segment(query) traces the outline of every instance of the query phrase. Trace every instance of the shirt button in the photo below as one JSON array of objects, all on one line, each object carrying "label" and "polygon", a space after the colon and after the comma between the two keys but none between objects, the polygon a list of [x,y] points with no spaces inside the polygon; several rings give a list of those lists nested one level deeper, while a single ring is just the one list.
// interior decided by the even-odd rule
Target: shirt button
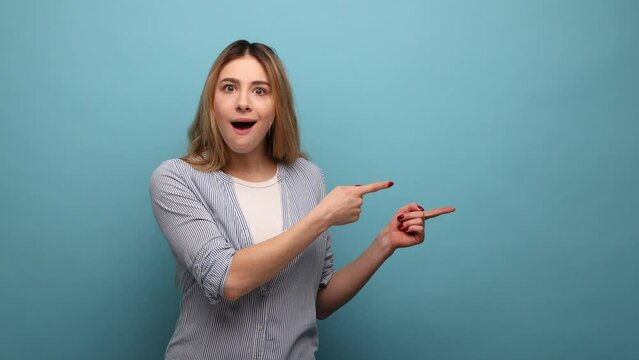
[{"label": "shirt button", "polygon": [[263,325],[262,324],[258,324],[257,326],[257,330],[260,331],[264,330],[263,329]]}]

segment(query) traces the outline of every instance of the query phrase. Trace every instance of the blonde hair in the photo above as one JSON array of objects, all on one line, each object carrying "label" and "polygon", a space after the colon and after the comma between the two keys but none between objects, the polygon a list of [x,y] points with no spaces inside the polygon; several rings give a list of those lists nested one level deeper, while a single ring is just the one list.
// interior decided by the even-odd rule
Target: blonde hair
[{"label": "blonde hair", "polygon": [[294,109],[292,91],[283,64],[273,49],[266,45],[258,43],[250,43],[245,40],[238,40],[227,46],[220,54],[211,67],[203,89],[195,117],[188,131],[189,143],[188,154],[181,158],[199,171],[214,171],[222,169],[228,160],[228,148],[218,130],[213,110],[215,88],[222,68],[231,61],[248,55],[254,58],[263,66],[272,89],[275,117],[273,124],[266,137],[267,154],[274,160],[288,164],[293,162],[299,157],[306,157],[300,148],[299,132],[296,115]]}]

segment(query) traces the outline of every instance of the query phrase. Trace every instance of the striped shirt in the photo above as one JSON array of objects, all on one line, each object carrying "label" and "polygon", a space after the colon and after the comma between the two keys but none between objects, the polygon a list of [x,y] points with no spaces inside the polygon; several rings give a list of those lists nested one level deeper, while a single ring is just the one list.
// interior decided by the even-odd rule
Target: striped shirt
[{"label": "striped shirt", "polygon": [[[166,349],[165,359],[313,359],[318,346],[315,305],[318,288],[326,286],[333,273],[333,257],[330,248],[331,239],[328,232],[323,233],[271,280],[235,301],[223,299],[224,284],[234,252],[253,244],[248,225],[238,203],[232,178],[222,171],[204,172],[196,170],[179,158],[163,162],[151,176],[150,191],[154,214],[176,260],[176,272],[182,288],[181,308],[175,331]],[[281,185],[282,215],[284,231],[302,219],[326,194],[323,175],[319,168],[307,160],[300,158],[290,165],[278,164],[278,180]]]}]

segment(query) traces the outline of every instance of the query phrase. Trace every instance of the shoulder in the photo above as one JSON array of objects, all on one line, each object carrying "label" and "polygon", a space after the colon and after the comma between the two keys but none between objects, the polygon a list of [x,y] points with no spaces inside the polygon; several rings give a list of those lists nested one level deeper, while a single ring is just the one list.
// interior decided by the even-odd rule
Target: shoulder
[{"label": "shoulder", "polygon": [[166,160],[161,162],[159,166],[156,167],[151,176],[151,182],[161,180],[167,177],[173,177],[180,176],[182,171],[180,171],[180,163],[184,162],[180,159],[176,158],[174,159]]},{"label": "shoulder", "polygon": [[287,181],[296,189],[309,192],[318,202],[325,194],[326,185],[325,184],[324,174],[320,167],[308,160],[303,158],[299,158],[291,164],[285,166]]},{"label": "shoulder", "polygon": [[286,166],[288,172],[294,176],[301,176],[305,178],[314,179],[318,179],[322,181],[324,176],[321,168],[312,162],[306,159],[299,157],[291,164]]},{"label": "shoulder", "polygon": [[150,179],[150,186],[152,190],[167,186],[176,186],[180,185],[188,187],[189,181],[198,171],[193,168],[187,163],[181,159],[177,158],[166,160],[161,162],[153,172]]}]

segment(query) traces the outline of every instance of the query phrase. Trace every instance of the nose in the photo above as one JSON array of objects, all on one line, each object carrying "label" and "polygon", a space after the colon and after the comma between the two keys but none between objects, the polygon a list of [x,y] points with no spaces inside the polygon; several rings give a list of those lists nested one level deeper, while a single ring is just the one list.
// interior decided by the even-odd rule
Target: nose
[{"label": "nose", "polygon": [[247,104],[242,104],[238,103],[237,107],[236,105],[236,110],[242,112],[247,112],[251,110],[250,106]]},{"label": "nose", "polygon": [[251,107],[250,107],[248,99],[248,95],[244,93],[240,93],[236,106],[236,110],[240,112],[246,112],[251,111]]}]

